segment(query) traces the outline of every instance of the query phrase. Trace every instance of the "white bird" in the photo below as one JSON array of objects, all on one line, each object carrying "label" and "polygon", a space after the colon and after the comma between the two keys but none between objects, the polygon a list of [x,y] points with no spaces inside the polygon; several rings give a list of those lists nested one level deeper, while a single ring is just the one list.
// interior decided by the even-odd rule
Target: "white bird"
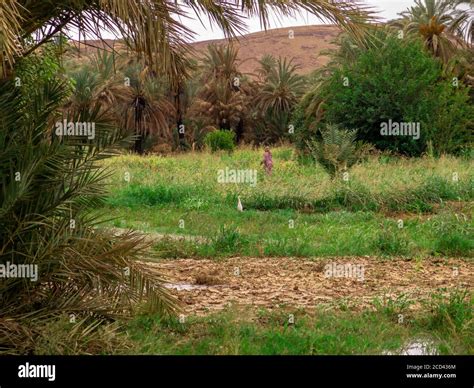
[{"label": "white bird", "polygon": [[237,210],[241,212],[243,211],[243,206],[240,199],[240,196],[238,196],[238,199]]}]

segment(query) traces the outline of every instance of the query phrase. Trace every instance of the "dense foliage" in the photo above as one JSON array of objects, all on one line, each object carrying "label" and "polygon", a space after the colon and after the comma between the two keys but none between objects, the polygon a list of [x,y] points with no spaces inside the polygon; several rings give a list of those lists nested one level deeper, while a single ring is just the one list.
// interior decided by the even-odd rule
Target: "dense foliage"
[{"label": "dense foliage", "polygon": [[[447,152],[458,152],[470,141],[474,114],[473,108],[469,103],[468,89],[461,81],[448,77],[444,77],[441,64],[424,51],[420,44],[415,42],[408,42],[389,36],[381,46],[366,50],[353,62],[347,62],[335,70],[327,80],[304,99],[296,119],[301,127],[311,127],[314,135],[316,131],[318,116],[305,117],[305,111],[315,97],[322,101],[319,108],[323,115],[320,122],[331,122],[349,129],[358,129],[358,139],[373,144],[381,150],[390,150],[415,156],[424,152],[430,142],[438,153]],[[412,135],[384,135],[382,128],[391,123],[401,126],[413,123]],[[419,128],[419,135],[414,129]]]},{"label": "dense foliage", "polygon": [[231,131],[227,130],[218,130],[208,133],[205,137],[204,142],[211,150],[213,152],[220,150],[233,151],[235,147],[235,133]]}]

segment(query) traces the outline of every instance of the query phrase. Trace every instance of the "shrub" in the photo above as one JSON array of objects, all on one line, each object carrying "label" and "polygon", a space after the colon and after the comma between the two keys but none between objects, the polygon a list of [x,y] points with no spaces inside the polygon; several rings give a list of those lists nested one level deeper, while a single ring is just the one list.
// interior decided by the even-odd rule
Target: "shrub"
[{"label": "shrub", "polygon": [[213,153],[219,150],[225,150],[230,152],[234,150],[235,146],[235,133],[231,131],[225,130],[219,130],[208,133],[205,137],[204,142],[210,148]]},{"label": "shrub", "polygon": [[358,133],[354,130],[350,131],[338,128],[336,125],[328,125],[325,130],[321,130],[322,139],[318,141],[313,139],[307,142],[309,150],[313,157],[333,178],[339,175],[339,173],[346,171],[356,163],[368,150],[370,146],[354,142]]},{"label": "shrub", "polygon": [[232,226],[228,227],[222,226],[216,236],[212,240],[211,245],[215,250],[215,254],[226,253],[231,253],[236,251],[240,251],[248,242],[246,238],[240,234],[237,228]]},{"label": "shrub", "polygon": [[[449,152],[458,152],[469,140],[469,129],[472,125],[473,109],[469,104],[468,89],[461,82],[456,89],[449,79],[444,78],[440,63],[423,50],[420,43],[408,42],[389,36],[381,47],[366,50],[354,61],[345,61],[341,67],[336,69],[326,81],[318,86],[317,96],[323,101],[320,111],[324,111],[323,122],[331,122],[348,129],[358,129],[358,140],[369,142],[382,150],[390,150],[415,156],[423,153],[426,149],[427,143],[431,140],[436,153]],[[382,123],[387,123],[390,119],[394,123],[420,123],[420,138],[416,139],[412,136],[382,136],[380,132]]]},{"label": "shrub", "polygon": [[394,298],[390,296],[386,295],[378,297],[373,300],[373,304],[377,312],[381,313],[385,315],[389,318],[398,321],[400,314],[406,314],[410,307],[410,306],[414,304],[414,301],[410,300],[407,295],[402,293]]},{"label": "shrub", "polygon": [[383,205],[383,200],[379,195],[372,193],[368,187],[358,182],[339,183],[333,187],[331,195],[319,201],[319,208],[328,210],[338,208],[338,207],[352,211],[379,211]]}]

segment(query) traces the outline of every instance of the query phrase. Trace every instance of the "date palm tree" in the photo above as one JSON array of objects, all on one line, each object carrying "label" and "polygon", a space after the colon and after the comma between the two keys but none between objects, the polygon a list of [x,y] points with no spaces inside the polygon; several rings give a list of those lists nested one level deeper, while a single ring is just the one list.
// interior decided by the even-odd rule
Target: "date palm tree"
[{"label": "date palm tree", "polygon": [[198,92],[196,98],[194,105],[194,112],[199,116],[207,119],[208,124],[224,130],[235,130],[240,136],[242,131],[241,127],[247,113],[251,100],[248,95],[249,91],[249,81],[247,77],[238,70],[238,49],[231,45],[209,45],[207,52],[202,60],[201,71],[201,80],[202,86]]},{"label": "date palm tree", "polygon": [[466,44],[472,43],[473,32],[472,17],[472,2],[467,9],[460,8],[461,4],[466,4],[469,2],[458,0],[415,0],[415,5],[400,14],[403,19],[396,21],[396,25],[402,26],[405,32],[410,35],[417,35],[421,36],[427,49],[446,63],[453,57],[460,48],[465,48]]},{"label": "date palm tree", "polygon": [[149,67],[143,67],[140,63],[135,63],[130,65],[124,70],[124,74],[129,81],[130,85],[125,86],[123,105],[119,106],[123,109],[124,114],[125,126],[134,133],[135,137],[134,147],[134,151],[140,154],[144,153],[144,142],[151,134],[170,142],[172,141],[172,135],[169,129],[172,120],[176,113],[172,103],[166,98],[166,87],[163,79],[158,79],[151,71]]},{"label": "date palm tree", "polygon": [[265,124],[265,128],[259,132],[266,132],[265,139],[260,140],[275,141],[286,133],[290,116],[305,90],[305,78],[297,73],[298,66],[293,64],[293,60],[289,60],[280,58],[271,60],[272,59],[267,57],[261,63],[259,73],[264,75],[263,79],[258,92],[254,99],[255,106],[259,116],[262,120],[260,122]]},{"label": "date palm tree", "polygon": [[163,287],[158,275],[145,269],[141,261],[146,253],[143,238],[139,234],[129,232],[118,236],[110,231],[98,228],[100,220],[90,211],[103,203],[106,193],[106,181],[111,171],[104,170],[99,163],[101,159],[116,154],[122,146],[125,134],[117,130],[105,111],[94,109],[77,110],[67,116],[70,121],[93,122],[95,126],[94,140],[86,141],[82,138],[51,136],[51,131],[64,117],[63,106],[69,97],[70,89],[65,80],[53,79],[30,88],[16,87],[4,81],[0,82],[0,168],[2,189],[0,193],[0,263],[33,266],[37,267],[37,280],[33,281],[19,277],[0,279],[0,352],[25,353],[33,351],[42,326],[62,316],[74,315],[78,320],[70,326],[71,333],[127,314],[134,310],[138,302],[147,301],[153,304],[152,309],[164,314],[172,312],[177,305]]},{"label": "date palm tree", "polygon": [[353,130],[340,129],[335,125],[329,123],[326,127],[320,130],[321,135],[321,139],[317,140],[313,139],[306,141],[312,157],[323,167],[333,180],[344,172],[346,172],[372,149],[371,145],[361,143],[356,141],[357,131]]},{"label": "date palm tree", "polygon": [[283,112],[290,112],[298,102],[305,89],[305,78],[297,73],[298,65],[293,64],[293,60],[289,60],[280,57],[276,60],[275,65],[268,73],[266,77],[261,91],[256,98],[257,108],[264,112],[271,111],[274,115]]},{"label": "date palm tree", "polygon": [[259,66],[256,71],[257,72],[257,76],[260,82],[264,82],[272,71],[274,70],[277,64],[276,58],[273,55],[269,54],[265,54],[259,61]]}]

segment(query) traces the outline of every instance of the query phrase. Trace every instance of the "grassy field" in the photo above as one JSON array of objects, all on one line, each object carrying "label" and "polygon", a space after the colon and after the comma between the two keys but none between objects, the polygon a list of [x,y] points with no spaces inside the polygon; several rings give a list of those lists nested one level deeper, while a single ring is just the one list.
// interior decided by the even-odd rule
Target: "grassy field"
[{"label": "grassy field", "polygon": [[414,340],[427,346],[429,352],[440,354],[474,354],[472,330],[472,313],[469,301],[461,302],[462,298],[458,293],[457,297],[430,305],[433,309],[433,313],[413,315],[400,325],[395,306],[381,306],[375,311],[368,311],[356,314],[346,311],[321,310],[313,311],[295,310],[272,312],[261,310],[256,312],[229,310],[202,317],[191,317],[182,323],[178,319],[168,320],[147,316],[136,318],[129,326],[129,335],[134,344],[133,351],[140,354],[206,354],[279,355],[290,354],[294,355],[317,354],[400,354],[401,350]]},{"label": "grassy field", "polygon": [[[200,242],[167,241],[154,247],[164,257],[208,257],[236,255],[255,256],[338,256],[349,255],[472,256],[473,242],[468,236],[472,223],[474,188],[474,171],[471,161],[452,158],[408,160],[385,157],[371,159],[352,169],[348,181],[338,180],[334,181],[317,165],[297,163],[290,148],[274,149],[275,170],[271,177],[265,175],[259,165],[261,152],[248,149],[240,150],[231,155],[199,153],[167,157],[122,156],[108,161],[114,172],[110,180],[111,192],[106,213],[115,219],[107,224],[112,226],[168,234],[188,235],[204,237]],[[218,170],[225,169],[257,169],[257,183],[254,188],[249,184],[217,183]],[[239,195],[245,210],[239,213],[236,208]]]},{"label": "grassy field", "polygon": [[[60,353],[65,354],[160,354],[183,355],[327,355],[372,354],[404,354],[409,347],[423,348],[426,354],[474,354],[474,345],[472,303],[466,292],[454,292],[450,297],[444,297],[434,294],[431,299],[426,301],[426,311],[422,313],[409,313],[404,299],[374,303],[375,309],[356,313],[346,310],[343,306],[338,310],[319,309],[308,311],[300,309],[288,309],[277,311],[242,309],[231,308],[205,316],[192,316],[185,319],[145,315],[139,315],[121,328],[113,324],[98,331],[89,330],[85,333],[76,330],[67,317],[42,331],[45,335],[38,339],[38,354]],[[405,312],[405,320],[400,322],[400,311]],[[67,347],[74,342],[76,347]],[[64,341],[73,337],[74,341]]]},{"label": "grassy field", "polygon": [[[353,256],[381,260],[402,257],[419,261],[459,257],[471,264],[474,250],[473,225],[474,171],[472,161],[453,157],[408,159],[385,156],[372,157],[350,170],[348,180],[332,179],[317,165],[297,161],[291,148],[283,147],[272,150],[275,166],[272,176],[266,176],[260,165],[262,150],[240,149],[232,153],[190,153],[163,157],[123,155],[103,162],[111,169],[109,181],[110,194],[103,209],[107,215],[106,227],[140,230],[154,237],[151,256],[165,262],[183,258],[221,260],[232,257],[283,257],[320,258]],[[341,302],[337,308],[309,310],[288,306],[279,310],[231,308],[201,316],[187,314],[185,323],[174,317],[165,319],[151,316],[137,316],[127,324],[127,352],[153,354],[374,354],[397,352],[413,340],[426,338],[438,354],[474,354],[472,313],[473,297],[468,285],[467,291],[449,290],[433,290],[431,301],[424,301],[421,309],[410,311],[401,298],[373,305],[370,309],[353,311]],[[257,170],[256,185],[246,183],[218,183],[218,172],[227,169]],[[242,201],[244,212],[237,211],[238,196]],[[402,307],[405,320],[402,324],[398,321]],[[296,318],[292,324],[287,320],[291,313]]]}]

